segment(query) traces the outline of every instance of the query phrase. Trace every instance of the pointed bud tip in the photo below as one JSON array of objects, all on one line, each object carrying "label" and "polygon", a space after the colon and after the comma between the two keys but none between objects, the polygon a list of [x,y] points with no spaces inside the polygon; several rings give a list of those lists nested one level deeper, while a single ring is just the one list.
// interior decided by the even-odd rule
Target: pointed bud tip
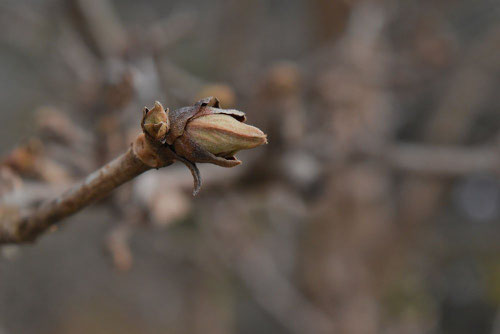
[{"label": "pointed bud tip", "polygon": [[142,122],[144,131],[156,140],[161,142],[164,140],[169,129],[168,108],[166,111],[159,101],[155,101],[154,107],[150,110],[146,107],[144,108],[143,113],[143,118]]},{"label": "pointed bud tip", "polygon": [[267,143],[267,137],[260,129],[242,122],[230,115],[222,114],[211,114],[202,116],[191,121],[186,128],[187,133],[194,142],[204,149],[213,154],[221,157],[230,156],[241,150],[254,148]]},{"label": "pointed bud tip", "polygon": [[155,110],[156,108],[164,110],[164,108],[160,102],[159,101],[155,101],[154,106]]}]

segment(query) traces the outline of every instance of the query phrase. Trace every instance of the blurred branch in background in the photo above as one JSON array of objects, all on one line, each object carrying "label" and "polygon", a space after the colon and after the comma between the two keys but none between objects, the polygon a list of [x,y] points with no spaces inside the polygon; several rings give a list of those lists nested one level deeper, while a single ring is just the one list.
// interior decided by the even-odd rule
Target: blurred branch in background
[{"label": "blurred branch in background", "polygon": [[500,173],[500,159],[499,148],[495,147],[476,148],[472,147],[462,147],[430,146],[411,144],[400,144],[394,147],[388,149],[382,155],[383,159],[391,166],[397,170],[410,173],[448,177],[456,177],[465,176],[471,174],[487,173],[496,174]]},{"label": "blurred branch in background", "polygon": [[[466,140],[472,126],[482,110],[481,105],[488,94],[488,90],[494,80],[494,73],[499,72],[498,63],[493,55],[499,53],[500,37],[498,26],[494,26],[467,52],[463,63],[450,80],[451,84],[441,101],[436,111],[432,116],[423,132],[423,139],[426,143],[437,144],[460,144]],[[419,178],[415,179],[409,178],[403,186],[404,191],[402,209],[403,220],[417,222],[427,219],[435,210],[441,199],[446,188],[440,183]],[[420,205],[414,205],[418,201]]]},{"label": "blurred branch in background", "polygon": [[68,3],[72,6],[73,12],[75,16],[75,20],[82,35],[93,50],[100,58],[110,58],[119,57],[124,53],[128,43],[127,33],[124,27],[117,17],[109,1],[105,0],[73,0]]}]

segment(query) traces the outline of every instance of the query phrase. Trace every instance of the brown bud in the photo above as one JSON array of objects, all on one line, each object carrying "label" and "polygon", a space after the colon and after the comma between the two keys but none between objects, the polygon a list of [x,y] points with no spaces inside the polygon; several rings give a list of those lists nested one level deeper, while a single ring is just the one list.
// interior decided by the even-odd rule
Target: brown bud
[{"label": "brown bud", "polygon": [[166,135],[170,128],[168,115],[169,111],[164,109],[160,102],[156,101],[154,107],[150,110],[147,108],[144,109],[144,113],[142,123],[143,128],[146,133],[154,139],[159,142],[164,142]]},{"label": "brown bud", "polygon": [[185,134],[189,136],[194,142],[204,149],[217,156],[222,157],[231,157],[237,152],[241,150],[254,148],[263,144],[267,143],[266,135],[259,129],[239,121],[229,115],[221,114],[214,114],[200,117],[195,119],[188,123]]},{"label": "brown bud", "polygon": [[211,163],[225,167],[233,167],[242,163],[234,157],[235,153],[241,150],[253,148],[268,142],[266,136],[262,131],[255,127],[245,124],[245,116],[242,112],[235,110],[220,109],[217,100],[213,98],[200,101],[201,102],[195,106],[195,110],[190,110],[189,113],[191,117],[186,120],[185,125],[180,135],[171,141],[177,154],[192,162]]},{"label": "brown bud", "polygon": [[151,110],[145,109],[142,123],[142,127],[145,134],[145,138],[155,150],[154,151],[169,162],[177,160],[183,163],[190,169],[195,182],[194,195],[198,192],[201,186],[201,178],[196,163],[210,163],[225,167],[232,167],[242,163],[233,156],[240,150],[253,148],[263,144],[267,143],[267,137],[262,131],[255,127],[244,124],[246,118],[243,112],[231,109],[221,109],[216,98],[211,97],[200,100],[193,106],[180,108],[171,112],[165,111],[159,102],[155,102],[155,107]]}]

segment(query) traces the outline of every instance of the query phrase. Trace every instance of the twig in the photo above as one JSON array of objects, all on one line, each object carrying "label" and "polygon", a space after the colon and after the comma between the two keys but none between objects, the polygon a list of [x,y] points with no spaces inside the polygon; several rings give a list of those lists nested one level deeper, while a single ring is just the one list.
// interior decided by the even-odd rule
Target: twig
[{"label": "twig", "polygon": [[73,214],[92,203],[106,196],[114,189],[151,168],[139,158],[137,151],[132,146],[127,152],[90,175],[82,182],[78,184],[57,198],[42,204],[39,208],[15,221],[0,222],[0,243],[16,243],[32,241],[43,232],[64,218]]},{"label": "twig", "polygon": [[[158,101],[152,109],[144,108],[141,124],[143,131],[135,140],[127,152],[93,173],[84,180],[56,199],[44,203],[32,212],[15,219],[0,218],[0,243],[18,243],[32,241],[43,232],[61,220],[104,197],[117,187],[150,169],[169,166],[175,161],[180,161],[189,168],[194,179],[194,188],[193,195],[197,194],[201,186],[201,177],[195,163],[211,163],[224,167],[233,167],[242,163],[233,154],[240,150],[252,148],[267,143],[266,135],[257,128],[243,124],[246,119],[244,112],[231,109],[221,109],[216,98],[210,97],[198,101],[194,106],[181,108],[173,111],[165,110]],[[224,132],[225,136],[219,134]]]}]

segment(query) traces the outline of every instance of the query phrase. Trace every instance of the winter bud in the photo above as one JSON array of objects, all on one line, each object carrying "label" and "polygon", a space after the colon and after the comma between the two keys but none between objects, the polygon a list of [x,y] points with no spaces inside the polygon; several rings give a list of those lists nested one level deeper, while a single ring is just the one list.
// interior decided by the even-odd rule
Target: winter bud
[{"label": "winter bud", "polygon": [[169,110],[164,109],[160,102],[156,101],[154,107],[150,110],[146,108],[144,110],[144,114],[142,124],[144,131],[145,132],[154,139],[159,142],[164,142],[166,135],[169,130],[169,123],[168,114]]}]

